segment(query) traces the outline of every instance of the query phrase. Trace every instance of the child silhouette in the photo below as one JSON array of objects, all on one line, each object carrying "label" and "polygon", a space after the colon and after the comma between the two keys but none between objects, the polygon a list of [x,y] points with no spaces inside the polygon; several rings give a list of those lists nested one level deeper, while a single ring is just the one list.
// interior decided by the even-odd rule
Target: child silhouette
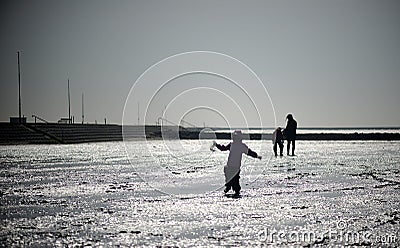
[{"label": "child silhouette", "polygon": [[280,156],[283,156],[284,138],[282,131],[283,130],[279,127],[275,129],[272,136],[273,148],[275,156],[277,156],[277,147],[279,144],[280,152]]},{"label": "child silhouette", "polygon": [[240,175],[240,171],[242,156],[243,153],[254,158],[262,159],[262,157],[257,155],[257,153],[248,148],[248,146],[242,142],[242,132],[239,130],[235,130],[232,135],[233,141],[227,145],[223,145],[217,144],[214,140],[214,144],[220,151],[225,151],[229,150],[230,151],[227,163],[224,168],[225,180],[225,187],[224,192],[227,193],[232,188],[235,192],[235,196],[238,196],[240,193],[241,187],[239,183]]}]

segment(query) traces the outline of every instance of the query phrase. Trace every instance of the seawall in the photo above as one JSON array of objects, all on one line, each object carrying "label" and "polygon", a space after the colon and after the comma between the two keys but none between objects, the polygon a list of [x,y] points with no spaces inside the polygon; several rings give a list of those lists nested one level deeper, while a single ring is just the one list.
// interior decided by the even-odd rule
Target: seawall
[{"label": "seawall", "polygon": [[[163,130],[163,135],[159,126],[126,126],[107,124],[108,125],[96,124],[78,124],[34,123],[18,124],[4,123],[0,123],[0,145],[15,144],[64,144],[94,142],[121,141],[125,138],[130,140],[157,139],[165,138],[172,139],[199,139],[199,137],[203,139],[231,139],[231,133],[200,133],[201,129],[171,127],[170,131]],[[400,133],[313,133],[301,134],[297,134],[297,140],[400,140]],[[248,135],[244,139],[257,140],[271,140],[271,134],[264,134],[257,133]]]}]

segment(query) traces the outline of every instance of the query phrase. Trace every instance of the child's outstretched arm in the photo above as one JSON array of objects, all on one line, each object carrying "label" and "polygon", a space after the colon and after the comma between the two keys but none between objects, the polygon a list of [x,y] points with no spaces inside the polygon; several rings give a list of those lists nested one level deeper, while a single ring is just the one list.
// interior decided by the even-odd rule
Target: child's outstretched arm
[{"label": "child's outstretched arm", "polygon": [[253,157],[253,158],[257,158],[261,160],[262,158],[262,156],[258,156],[258,154],[250,149],[248,149],[247,155]]},{"label": "child's outstretched arm", "polygon": [[230,142],[228,145],[223,145],[216,143],[215,142],[215,146],[221,151],[225,151],[230,150],[230,144],[231,146]]}]

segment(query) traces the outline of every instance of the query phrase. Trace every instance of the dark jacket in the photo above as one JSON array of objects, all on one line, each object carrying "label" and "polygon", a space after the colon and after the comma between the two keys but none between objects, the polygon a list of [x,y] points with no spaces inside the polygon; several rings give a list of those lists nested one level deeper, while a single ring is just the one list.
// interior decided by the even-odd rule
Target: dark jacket
[{"label": "dark jacket", "polygon": [[288,119],[286,127],[284,131],[284,134],[287,140],[295,140],[296,138],[296,134],[297,124],[296,120],[292,119]]},{"label": "dark jacket", "polygon": [[285,142],[284,141],[284,137],[282,133],[281,129],[278,129],[278,128],[273,132],[272,139],[273,144],[274,144],[278,143],[277,144]]}]

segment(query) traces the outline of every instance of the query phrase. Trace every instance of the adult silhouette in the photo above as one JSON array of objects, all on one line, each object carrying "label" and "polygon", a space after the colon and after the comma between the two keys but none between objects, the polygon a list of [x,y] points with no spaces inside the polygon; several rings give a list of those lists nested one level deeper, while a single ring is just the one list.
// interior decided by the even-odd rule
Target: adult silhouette
[{"label": "adult silhouette", "polygon": [[284,134],[287,140],[287,154],[289,157],[289,153],[291,145],[292,145],[292,156],[293,156],[296,154],[294,153],[295,149],[295,141],[296,137],[297,121],[295,120],[294,119],[292,114],[288,114],[286,117],[287,121],[287,124],[285,130],[284,129]]}]

